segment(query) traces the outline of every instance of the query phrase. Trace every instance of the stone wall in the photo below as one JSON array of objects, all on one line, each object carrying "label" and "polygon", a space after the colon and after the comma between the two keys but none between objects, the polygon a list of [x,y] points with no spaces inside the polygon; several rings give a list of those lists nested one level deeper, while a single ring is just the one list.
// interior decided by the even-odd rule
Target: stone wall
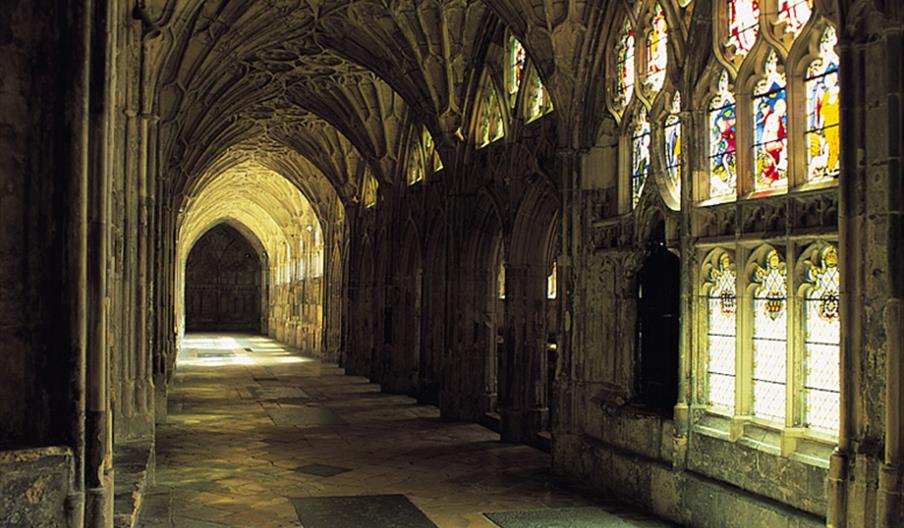
[{"label": "stone wall", "polygon": [[74,472],[73,457],[69,449],[61,447],[41,448],[0,451],[0,526],[15,527],[65,528],[70,526],[68,497]]}]

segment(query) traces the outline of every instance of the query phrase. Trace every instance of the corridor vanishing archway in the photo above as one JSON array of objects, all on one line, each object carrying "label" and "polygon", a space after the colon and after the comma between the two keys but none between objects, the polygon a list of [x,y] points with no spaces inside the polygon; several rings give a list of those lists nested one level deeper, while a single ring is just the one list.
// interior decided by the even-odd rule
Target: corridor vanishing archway
[{"label": "corridor vanishing archway", "polygon": [[224,223],[216,226],[203,235],[192,248],[187,259],[185,290],[186,331],[239,331],[260,333],[262,326],[262,305],[267,302],[263,271],[265,255],[255,249],[249,241],[237,230]]}]

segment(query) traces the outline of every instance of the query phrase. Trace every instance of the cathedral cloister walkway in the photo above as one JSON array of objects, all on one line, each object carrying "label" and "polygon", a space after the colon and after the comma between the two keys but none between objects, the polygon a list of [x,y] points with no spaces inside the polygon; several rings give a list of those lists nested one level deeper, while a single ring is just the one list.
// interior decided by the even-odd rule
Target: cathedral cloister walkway
[{"label": "cathedral cloister walkway", "polygon": [[270,338],[248,335],[190,334],[184,339],[170,395],[167,421],[158,428],[156,484],[145,494],[141,527],[294,527],[319,528],[442,527],[494,527],[486,512],[503,528],[553,526],[633,528],[667,526],[611,504],[600,504],[591,495],[552,483],[548,455],[531,447],[501,443],[496,434],[480,425],[442,421],[436,407],[419,405],[409,397],[381,393],[378,386],[361,377],[346,376],[341,368],[312,359]]}]

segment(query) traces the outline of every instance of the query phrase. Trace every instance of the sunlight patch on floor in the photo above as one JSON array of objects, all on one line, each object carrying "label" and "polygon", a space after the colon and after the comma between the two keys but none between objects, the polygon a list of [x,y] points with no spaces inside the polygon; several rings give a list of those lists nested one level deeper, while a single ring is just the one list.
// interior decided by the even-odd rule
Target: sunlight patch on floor
[{"label": "sunlight patch on floor", "polygon": [[232,336],[209,334],[188,334],[183,338],[181,349],[177,359],[177,367],[199,367],[203,368],[237,366],[269,366],[306,363],[315,360],[300,355],[300,353],[290,350],[277,341],[264,337],[237,338]]}]

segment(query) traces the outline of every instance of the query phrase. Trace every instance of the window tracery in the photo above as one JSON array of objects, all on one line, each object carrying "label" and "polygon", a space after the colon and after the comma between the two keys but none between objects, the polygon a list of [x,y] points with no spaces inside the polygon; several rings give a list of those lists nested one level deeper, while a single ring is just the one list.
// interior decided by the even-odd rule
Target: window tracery
[{"label": "window tracery", "polygon": [[646,39],[646,85],[651,93],[658,93],[662,88],[665,80],[668,63],[668,27],[665,15],[661,4],[656,2],[649,30]]},{"label": "window tracery", "polygon": [[796,36],[808,22],[812,14],[814,4],[814,0],[779,0],[778,5],[778,21],[784,23],[784,31],[792,34]]},{"label": "window tracery", "polygon": [[727,12],[728,32],[726,45],[734,55],[743,58],[749,53],[756,41],[759,34],[760,4],[759,0],[727,0]]},{"label": "window tracery", "polygon": [[635,120],[632,139],[632,152],[631,156],[632,164],[631,178],[632,200],[632,207],[636,207],[641,197],[650,169],[650,152],[651,132],[645,109],[641,107]]},{"label": "window tracery", "polygon": [[626,18],[619,37],[616,49],[616,81],[615,106],[619,108],[624,108],[631,102],[634,90],[635,66],[635,62],[634,58],[635,48],[634,30],[630,20]]},{"label": "window tracery", "polygon": [[753,373],[752,380],[753,402],[753,415],[767,419],[783,422],[785,417],[785,391],[787,367],[787,308],[786,267],[776,249],[770,249],[766,256],[764,265],[755,264],[753,279],[755,285],[752,308],[753,314]]},{"label": "window tracery", "polygon": [[786,187],[788,182],[787,113],[786,83],[783,68],[779,63],[777,55],[773,50],[767,58],[764,77],[756,86],[754,93],[754,137],[753,156],[755,168],[755,190],[760,191]]},{"label": "window tracery", "polygon": [[735,406],[736,350],[736,314],[737,310],[736,277],[734,264],[728,253],[722,253],[718,260],[718,264],[709,273],[707,284],[707,400],[709,405],[733,413]]},{"label": "window tracery", "polygon": [[517,99],[517,95],[523,79],[527,63],[527,56],[524,48],[518,39],[510,35],[508,46],[508,63],[506,84],[508,93],[510,106],[514,107]]},{"label": "window tracery", "polygon": [[812,182],[832,181],[837,178],[840,168],[839,160],[840,142],[839,129],[840,117],[840,90],[838,72],[840,59],[835,51],[838,36],[833,28],[829,27],[824,32],[820,40],[819,57],[812,62],[808,68],[805,82],[807,118],[806,145],[807,149],[807,181]]},{"label": "window tracery", "polygon": [[837,250],[834,246],[828,245],[818,253],[815,262],[807,262],[805,281],[807,285],[804,303],[804,316],[805,324],[804,337],[805,359],[804,399],[805,405],[804,416],[805,424],[813,430],[833,435],[837,434],[839,428],[840,384],[840,324],[839,309],[840,279]]},{"label": "window tracery", "polygon": [[495,88],[491,80],[487,77],[484,84],[483,97],[480,108],[480,116],[478,120],[477,141],[478,148],[482,148],[503,137],[504,133],[503,113],[502,106]]},{"label": "window tracery", "polygon": [[530,78],[530,80],[526,95],[527,96],[526,121],[529,123],[553,111],[553,107],[551,99],[538,73],[534,70],[534,74]]},{"label": "window tracery", "polygon": [[378,188],[376,180],[371,174],[366,174],[364,180],[364,184],[363,201],[365,208],[370,208],[376,205]]},{"label": "window tracery", "polygon": [[682,151],[682,125],[680,117],[681,107],[681,98],[680,93],[676,92],[671,100],[670,112],[665,121],[663,132],[664,157],[667,180],[669,189],[675,201],[680,203]]},{"label": "window tracery", "polygon": [[412,185],[425,179],[443,168],[442,163],[437,150],[432,136],[426,127],[422,127],[420,133],[414,138],[410,147],[407,177],[408,184]]},{"label": "window tracery", "polygon": [[719,79],[717,91],[709,106],[709,125],[710,129],[709,138],[710,151],[709,156],[710,189],[709,198],[722,198],[735,196],[737,187],[736,131],[736,105],[734,97],[729,88],[728,72],[723,71]]}]

